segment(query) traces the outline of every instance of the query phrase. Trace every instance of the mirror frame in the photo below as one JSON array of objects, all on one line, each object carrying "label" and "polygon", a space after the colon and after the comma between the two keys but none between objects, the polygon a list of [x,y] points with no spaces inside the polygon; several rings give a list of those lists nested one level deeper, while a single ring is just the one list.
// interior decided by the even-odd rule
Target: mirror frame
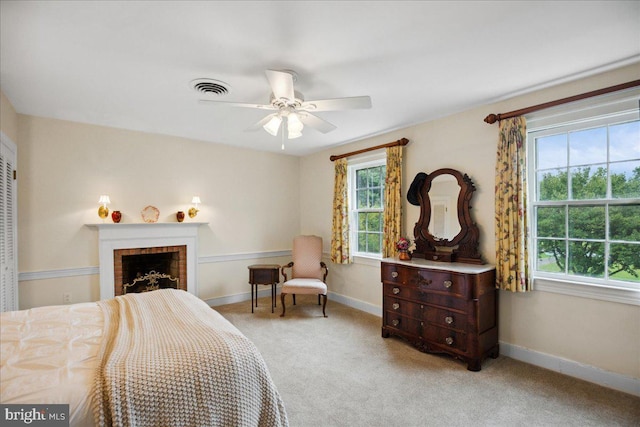
[{"label": "mirror frame", "polygon": [[[420,208],[420,217],[414,228],[414,235],[416,247],[414,254],[429,260],[449,262],[453,261],[477,264],[484,264],[478,251],[479,237],[479,231],[477,225],[473,222],[470,212],[471,208],[470,203],[473,193],[476,189],[470,177],[454,169],[444,168],[435,171],[427,175],[418,193],[418,197]],[[429,195],[433,180],[437,177],[444,175],[451,175],[456,179],[460,189],[457,202],[458,220],[461,229],[456,236],[450,239],[434,237],[429,231],[429,226],[431,219],[431,201]]]}]

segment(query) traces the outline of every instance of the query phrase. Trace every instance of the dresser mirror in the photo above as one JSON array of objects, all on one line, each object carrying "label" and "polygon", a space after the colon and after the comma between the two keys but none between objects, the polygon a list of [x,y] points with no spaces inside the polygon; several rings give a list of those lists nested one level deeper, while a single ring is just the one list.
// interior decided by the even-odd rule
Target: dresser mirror
[{"label": "dresser mirror", "polygon": [[472,220],[470,210],[470,203],[475,188],[470,177],[454,169],[445,168],[436,170],[430,174],[421,173],[416,176],[408,194],[409,202],[420,205],[420,217],[414,228],[414,235],[416,248],[413,255],[430,260],[448,262],[454,261],[478,264],[483,264],[478,248],[479,231],[476,225]]}]

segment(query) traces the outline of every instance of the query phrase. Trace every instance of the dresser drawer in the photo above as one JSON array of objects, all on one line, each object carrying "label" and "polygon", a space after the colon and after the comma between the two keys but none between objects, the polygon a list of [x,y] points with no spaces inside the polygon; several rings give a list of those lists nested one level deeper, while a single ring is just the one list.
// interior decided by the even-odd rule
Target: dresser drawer
[{"label": "dresser drawer", "polygon": [[458,310],[465,311],[469,302],[465,299],[442,293],[430,291],[422,291],[415,287],[383,283],[383,297],[385,300],[390,297],[409,300],[419,304],[430,304],[440,306],[446,308],[452,308]]},{"label": "dresser drawer", "polygon": [[415,336],[419,336],[421,332],[421,322],[418,320],[409,317],[403,316],[396,312],[390,311],[385,312],[386,322],[386,327],[391,328],[409,335]]},{"label": "dresser drawer", "polygon": [[471,295],[470,290],[465,276],[447,272],[438,272],[434,271],[416,270],[414,280],[415,286],[422,292],[437,292],[462,298],[470,299]]},{"label": "dresser drawer", "polygon": [[381,273],[382,281],[384,282],[400,284],[407,284],[407,279],[410,273],[411,268],[395,264],[388,264],[382,263],[381,269]]},{"label": "dresser drawer", "polygon": [[449,348],[465,352],[467,347],[467,333],[455,331],[449,329],[432,326],[430,327],[422,327],[422,338],[430,342],[438,345],[442,347]]},{"label": "dresser drawer", "polygon": [[390,296],[384,298],[383,305],[383,310],[403,315],[420,319],[422,318],[424,305],[418,303],[396,298]]},{"label": "dresser drawer", "polygon": [[422,319],[426,320],[430,324],[452,329],[467,331],[467,320],[466,313],[460,313],[449,310],[436,308],[431,306],[426,306],[422,311]]}]

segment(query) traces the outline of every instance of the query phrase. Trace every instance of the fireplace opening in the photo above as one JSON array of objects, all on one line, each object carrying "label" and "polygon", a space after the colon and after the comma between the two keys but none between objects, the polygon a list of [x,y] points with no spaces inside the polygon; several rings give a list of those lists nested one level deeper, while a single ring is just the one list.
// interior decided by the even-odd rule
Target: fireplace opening
[{"label": "fireplace opening", "polygon": [[145,292],[160,289],[169,288],[186,290],[186,246],[161,247],[126,249],[114,250],[114,295]]}]

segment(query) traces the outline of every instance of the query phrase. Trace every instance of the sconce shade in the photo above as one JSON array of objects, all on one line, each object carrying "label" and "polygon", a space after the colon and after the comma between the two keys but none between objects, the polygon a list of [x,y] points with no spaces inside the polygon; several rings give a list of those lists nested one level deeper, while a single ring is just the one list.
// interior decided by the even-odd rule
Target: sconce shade
[{"label": "sconce shade", "polygon": [[107,217],[109,213],[109,209],[107,208],[107,204],[111,203],[108,195],[101,195],[99,198],[99,203],[101,204],[98,210],[98,216],[104,220]]},{"label": "sconce shade", "polygon": [[197,214],[199,211],[197,208],[201,201],[199,196],[193,196],[191,203],[195,205],[195,206],[190,208],[188,211],[188,214],[190,218],[194,218]]}]

